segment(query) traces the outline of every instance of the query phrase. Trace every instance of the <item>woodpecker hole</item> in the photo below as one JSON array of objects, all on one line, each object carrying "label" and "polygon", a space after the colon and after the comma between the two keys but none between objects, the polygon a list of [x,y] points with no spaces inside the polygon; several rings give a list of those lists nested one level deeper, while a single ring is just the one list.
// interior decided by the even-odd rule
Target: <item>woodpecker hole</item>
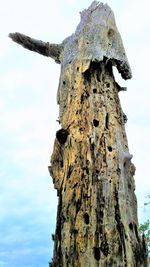
[{"label": "woodpecker hole", "polygon": [[97,261],[101,260],[100,259],[100,248],[98,247],[99,248],[95,247],[94,248],[94,256]]},{"label": "woodpecker hole", "polygon": [[93,90],[94,95],[95,94],[97,93],[97,89],[95,87]]},{"label": "woodpecker hole", "polygon": [[133,230],[133,224],[131,223],[129,223],[129,228],[132,232]]},{"label": "woodpecker hole", "polygon": [[67,140],[67,138],[69,134],[69,132],[68,131],[64,129],[61,129],[56,132],[56,137],[60,144],[64,144]]},{"label": "woodpecker hole", "polygon": [[86,212],[84,215],[84,220],[85,224],[87,224],[88,226],[89,222],[89,214]]},{"label": "woodpecker hole", "polygon": [[108,151],[111,152],[112,152],[112,147],[110,146],[108,146]]},{"label": "woodpecker hole", "polygon": [[95,119],[93,121],[93,125],[96,127],[100,126],[99,125],[99,121]]}]

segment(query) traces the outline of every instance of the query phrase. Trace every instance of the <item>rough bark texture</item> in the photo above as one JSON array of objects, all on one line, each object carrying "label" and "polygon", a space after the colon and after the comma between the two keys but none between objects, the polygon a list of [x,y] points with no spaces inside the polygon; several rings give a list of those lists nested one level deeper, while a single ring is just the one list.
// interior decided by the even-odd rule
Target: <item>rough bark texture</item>
[{"label": "rough bark texture", "polygon": [[[94,1],[90,7],[81,13],[81,20],[75,33],[63,41],[61,45],[53,45],[52,48],[58,47],[57,51],[53,49],[53,53],[46,49],[42,54],[51,57],[61,64],[61,73],[57,99],[60,109],[59,117],[61,128],[57,133],[49,170],[54,182],[54,186],[57,190],[59,201],[58,206],[56,232],[54,239],[54,251],[53,260],[50,266],[55,267],[147,267],[147,253],[145,244],[138,233],[137,202],[134,192],[135,188],[134,179],[135,168],[131,160],[132,156],[129,152],[128,144],[124,125],[127,119],[121,108],[118,92],[126,89],[119,86],[115,80],[111,66],[116,66],[124,79],[132,78],[131,72],[120,35],[117,29],[113,13],[108,6]],[[10,37],[15,41],[21,44],[26,48],[41,53],[41,47],[47,47],[47,43],[42,43],[38,41],[17,33],[17,35],[11,33]]]}]

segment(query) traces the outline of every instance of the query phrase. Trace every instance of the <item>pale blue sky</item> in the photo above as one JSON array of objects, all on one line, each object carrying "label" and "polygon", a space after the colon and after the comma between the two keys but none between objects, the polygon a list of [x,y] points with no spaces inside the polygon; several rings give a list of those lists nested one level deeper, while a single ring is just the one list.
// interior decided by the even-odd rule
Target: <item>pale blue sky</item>
[{"label": "pale blue sky", "polygon": [[[46,41],[59,43],[74,31],[79,21],[79,12],[91,4],[90,0],[44,0],[40,1],[34,0],[19,1],[1,0],[0,19],[0,89],[1,96],[0,103],[0,145],[1,149],[0,160],[0,267],[10,266],[17,267],[46,267],[52,255],[52,246],[51,235],[54,231],[56,213],[57,199],[47,167],[49,163],[56,131],[59,127],[56,121],[58,116],[58,108],[56,104],[56,97],[60,70],[60,66],[56,64],[50,59],[28,51],[14,43],[7,37],[9,32],[18,31],[33,37]],[[121,34],[133,74],[133,80],[124,82],[116,72],[116,78],[122,85],[128,87],[128,91],[120,94],[122,106],[128,117],[128,121],[126,126],[130,151],[133,155],[133,161],[137,169],[135,178],[139,207],[139,216],[140,222],[148,217],[149,209],[143,210],[142,205],[146,194],[150,193],[149,169],[150,159],[149,153],[150,145],[150,91],[149,68],[150,56],[149,52],[150,42],[150,18],[149,14],[150,6],[149,0],[108,0],[107,2],[114,10],[118,28]]]}]

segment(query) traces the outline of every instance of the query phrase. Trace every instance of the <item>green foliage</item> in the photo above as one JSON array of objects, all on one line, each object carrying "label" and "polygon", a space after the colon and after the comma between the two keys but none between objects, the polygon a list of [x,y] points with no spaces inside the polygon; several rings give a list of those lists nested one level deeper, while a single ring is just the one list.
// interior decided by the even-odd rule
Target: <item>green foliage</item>
[{"label": "green foliage", "polygon": [[[142,224],[141,223],[139,229],[141,234],[144,235],[144,239],[146,243],[148,251],[148,263],[150,263],[150,221],[148,220]],[[149,264],[148,266],[150,266]]]},{"label": "green foliage", "polygon": [[[150,253],[150,221],[148,218],[148,220],[141,224],[140,223],[139,230],[142,236],[143,234],[145,238],[145,239],[148,249],[148,253]],[[148,198],[148,202],[147,200],[144,204],[144,206],[150,205],[150,200],[149,202],[150,198],[150,194],[147,196],[145,197]],[[150,256],[149,257],[150,259]]]},{"label": "green foliage", "polygon": [[139,229],[140,233],[145,236],[146,244],[147,242],[148,249],[150,249],[150,220],[148,220],[142,224],[140,224]]}]

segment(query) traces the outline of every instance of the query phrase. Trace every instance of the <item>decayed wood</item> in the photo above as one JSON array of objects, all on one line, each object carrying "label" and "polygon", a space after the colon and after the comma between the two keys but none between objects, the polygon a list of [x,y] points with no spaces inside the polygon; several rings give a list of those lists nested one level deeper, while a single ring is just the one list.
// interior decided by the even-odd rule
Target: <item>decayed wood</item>
[{"label": "decayed wood", "polygon": [[[138,230],[137,205],[134,180],[135,168],[131,161],[132,156],[129,152],[128,144],[124,126],[126,119],[121,107],[118,92],[127,89],[119,86],[114,77],[112,66],[116,66],[124,79],[129,79],[132,75],[120,35],[117,29],[113,13],[107,5],[94,1],[89,8],[81,12],[81,20],[74,34],[62,41],[59,57],[61,64],[61,73],[57,97],[60,108],[59,119],[62,127],[57,133],[49,170],[53,180],[54,186],[57,190],[59,200],[58,206],[56,232],[54,238],[54,251],[53,260],[50,266],[57,267],[147,267],[147,253],[144,241],[140,237]],[[23,40],[24,47],[31,49]],[[31,44],[35,44],[34,40],[30,39]]]}]

